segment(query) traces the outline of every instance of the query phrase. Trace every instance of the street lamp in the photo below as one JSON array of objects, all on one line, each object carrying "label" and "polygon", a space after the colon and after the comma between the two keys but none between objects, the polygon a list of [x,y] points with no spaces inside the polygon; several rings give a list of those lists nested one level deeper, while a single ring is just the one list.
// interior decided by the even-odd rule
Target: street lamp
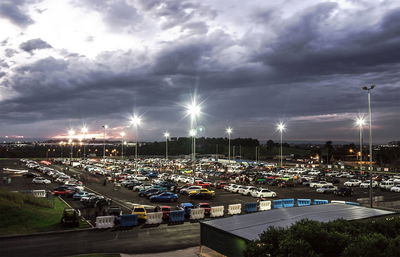
[{"label": "street lamp", "polygon": [[138,142],[138,133],[137,129],[139,125],[140,125],[142,120],[141,117],[140,117],[135,114],[131,119],[130,123],[135,127],[135,136],[136,140],[135,147],[135,159],[137,159]]},{"label": "street lamp", "polygon": [[201,108],[199,104],[198,105],[196,101],[194,98],[190,104],[185,106],[187,115],[190,116],[191,124],[189,133],[192,137],[192,160],[195,161],[196,157],[196,150],[195,141],[195,137],[197,133],[196,129],[193,128],[196,126],[196,119],[201,113]]},{"label": "street lamp", "polygon": [[72,129],[71,128],[68,132],[69,138],[69,142],[71,145],[70,160],[71,161],[72,161],[73,155],[73,136],[75,135],[75,131]]},{"label": "street lamp", "polygon": [[121,132],[120,134],[121,138],[121,159],[123,159],[124,155],[123,157],[124,153],[124,145],[123,147],[124,143],[124,138],[126,134],[125,132]]},{"label": "street lamp", "polygon": [[192,161],[194,161],[196,157],[195,156],[195,139],[197,134],[197,130],[195,129],[190,129],[189,134],[192,138]]},{"label": "street lamp", "polygon": [[277,129],[280,133],[280,168],[284,167],[283,166],[283,132],[286,128],[285,129],[285,124],[281,122],[277,124]]},{"label": "street lamp", "polygon": [[81,131],[83,134],[83,159],[87,158],[86,157],[86,145],[85,141],[86,133],[88,132],[88,128],[85,126],[83,126],[81,130]]},{"label": "street lamp", "polygon": [[166,155],[166,160],[168,160],[168,140],[170,136],[170,133],[166,131],[164,134],[163,134],[166,139],[166,152],[165,157]]},{"label": "street lamp", "polygon": [[359,154],[360,168],[360,174],[362,171],[362,152],[363,142],[362,144],[363,139],[363,135],[362,130],[363,132],[363,126],[365,125],[365,121],[364,117],[361,117],[361,116],[356,119],[356,126],[360,127],[359,128],[359,132],[360,148]]},{"label": "street lamp", "polygon": [[104,129],[103,132],[103,160],[105,163],[105,151],[106,153],[105,149],[106,151],[105,146],[106,134],[106,130],[108,127],[108,125],[103,125],[102,128]]},{"label": "street lamp", "polygon": [[370,205],[371,209],[373,207],[372,196],[373,192],[372,191],[372,157],[373,159],[372,152],[372,121],[371,102],[371,90],[375,88],[375,85],[368,86],[366,86],[362,87],[362,89],[367,91],[368,95],[368,101],[369,121],[369,161],[370,181]]},{"label": "street lamp", "polygon": [[231,135],[233,131],[234,130],[230,127],[229,126],[226,130],[226,132],[228,135],[228,158],[229,162],[231,159],[231,151],[230,153],[231,147],[230,148],[231,139]]}]

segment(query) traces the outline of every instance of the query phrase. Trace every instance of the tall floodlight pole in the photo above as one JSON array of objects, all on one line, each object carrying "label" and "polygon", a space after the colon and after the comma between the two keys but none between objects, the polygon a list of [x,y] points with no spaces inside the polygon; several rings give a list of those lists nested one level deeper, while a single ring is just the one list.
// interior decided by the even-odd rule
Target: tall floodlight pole
[{"label": "tall floodlight pole", "polygon": [[170,136],[170,133],[166,131],[164,134],[163,134],[166,140],[166,146],[165,151],[166,149],[165,158],[167,161],[168,159],[168,140]]},{"label": "tall floodlight pole", "polygon": [[141,125],[142,120],[141,117],[135,114],[131,119],[130,123],[131,123],[132,127],[133,125],[135,129],[135,169],[137,169],[137,165],[138,151],[138,126]]},{"label": "tall floodlight pole", "polygon": [[86,157],[86,144],[85,139],[87,131],[88,133],[88,128],[85,126],[83,126],[81,130],[81,131],[83,135],[83,159],[87,158]]},{"label": "tall floodlight pole", "polygon": [[103,132],[103,160],[105,163],[105,151],[106,153],[105,148],[106,132],[106,130],[108,127],[108,125],[103,125],[102,128],[104,129]]},{"label": "tall floodlight pole", "polygon": [[356,126],[360,127],[359,128],[359,147],[360,149],[359,154],[360,168],[359,166],[360,172],[361,174],[362,170],[362,163],[363,157],[362,159],[363,151],[363,126],[365,125],[365,121],[363,117],[358,117],[356,121]]},{"label": "tall floodlight pole", "polygon": [[283,166],[283,133],[285,129],[285,124],[281,122],[282,123],[277,124],[277,129],[280,133],[280,168],[284,167]]},{"label": "tall floodlight pole", "polygon": [[126,134],[125,132],[121,132],[120,134],[121,138],[121,159],[125,158],[124,157],[124,138]]},{"label": "tall floodlight pole", "polygon": [[196,158],[196,148],[195,143],[196,145],[195,139],[196,133],[197,135],[196,126],[197,118],[201,113],[201,108],[199,104],[198,105],[195,99],[193,99],[191,103],[189,105],[185,106],[187,115],[190,116],[191,124],[189,133],[192,134],[192,161],[194,162]]},{"label": "tall floodlight pole", "polygon": [[373,158],[372,154],[372,121],[371,102],[371,90],[375,88],[375,85],[371,85],[371,86],[367,87],[369,86],[362,87],[362,89],[367,91],[368,95],[368,101],[369,121],[369,161],[370,181],[370,205],[371,209],[373,207],[373,203],[372,199],[373,199],[372,180],[372,162]]},{"label": "tall floodlight pole", "polygon": [[75,135],[75,131],[72,129],[71,128],[68,132],[69,137],[69,141],[68,142],[70,143],[71,147],[70,158],[70,162],[72,161],[73,155],[73,136]]},{"label": "tall floodlight pole", "polygon": [[230,127],[229,126],[226,130],[226,132],[228,135],[228,159],[230,162],[231,158],[231,145],[230,147],[231,141],[231,135],[233,131],[234,130]]}]

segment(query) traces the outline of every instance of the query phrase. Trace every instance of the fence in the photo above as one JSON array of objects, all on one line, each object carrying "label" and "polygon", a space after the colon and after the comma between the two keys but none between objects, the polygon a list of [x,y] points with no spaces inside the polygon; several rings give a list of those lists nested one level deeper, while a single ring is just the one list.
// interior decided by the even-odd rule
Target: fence
[{"label": "fence", "polygon": [[191,209],[190,214],[190,220],[197,220],[204,219],[205,211],[206,210],[202,208],[198,208],[196,209]]},{"label": "fence", "polygon": [[114,227],[115,221],[115,216],[99,216],[97,217],[96,218],[96,228],[110,228]]},{"label": "fence", "polygon": [[255,202],[253,203],[246,203],[244,207],[245,210],[243,210],[247,213],[250,213],[257,212],[257,203]]},{"label": "fence", "polygon": [[314,199],[313,204],[314,205],[328,204],[330,202],[328,200],[324,200]]},{"label": "fence", "polygon": [[152,213],[147,213],[147,217],[146,224],[158,224],[162,223],[163,219],[163,213],[161,212],[154,212]]},{"label": "fence", "polygon": [[44,190],[32,190],[32,192],[33,196],[41,198],[45,198],[46,196],[46,191]]},{"label": "fence", "polygon": [[271,208],[271,201],[260,201],[259,210],[262,211],[270,210]]},{"label": "fence", "polygon": [[287,208],[288,207],[294,207],[294,199],[283,199],[282,201],[283,207]]},{"label": "fence", "polygon": [[119,217],[119,225],[122,227],[128,227],[137,226],[138,224],[138,222],[137,215],[133,214],[124,214]]},{"label": "fence", "polygon": [[169,223],[172,224],[176,224],[183,223],[185,219],[185,212],[183,210],[180,210],[176,211],[171,211],[169,215]]},{"label": "fence", "polygon": [[307,206],[311,205],[311,199],[297,199],[297,205],[298,207]]},{"label": "fence", "polygon": [[215,207],[211,207],[211,210],[210,217],[214,218],[215,217],[220,217],[224,216],[224,206],[217,206]]},{"label": "fence", "polygon": [[283,204],[282,200],[273,200],[272,204],[273,202],[273,208],[283,208],[284,207]]},{"label": "fence", "polygon": [[232,205],[228,205],[228,214],[231,215],[241,214],[241,204],[230,204]]}]

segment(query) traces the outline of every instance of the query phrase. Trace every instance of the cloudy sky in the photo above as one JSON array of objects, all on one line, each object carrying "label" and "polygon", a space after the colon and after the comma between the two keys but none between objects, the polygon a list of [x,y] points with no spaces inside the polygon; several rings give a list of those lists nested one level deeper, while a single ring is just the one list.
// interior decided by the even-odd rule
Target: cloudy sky
[{"label": "cloudy sky", "polygon": [[110,125],[106,135],[116,137],[124,130],[130,139],[135,135],[129,124],[129,117],[135,113],[142,116],[143,122],[139,130],[139,138],[146,140],[159,140],[166,129],[174,136],[186,136],[190,122],[185,115],[185,106],[194,96],[202,105],[202,114],[197,123],[204,129],[200,136],[223,136],[226,126],[234,127],[234,137],[255,137],[261,139],[278,139],[275,124],[280,121],[286,122],[285,138],[289,140],[344,140],[357,142],[358,129],[354,127],[354,118],[367,112],[367,94],[360,86],[376,84],[372,97],[374,140],[378,142],[399,140],[400,108],[400,0],[342,0],[338,1],[292,0],[271,1],[259,0],[192,0],[0,0],[0,136],[51,137],[66,135],[69,128],[79,129],[83,124],[87,125],[91,136],[100,136],[102,123]]}]

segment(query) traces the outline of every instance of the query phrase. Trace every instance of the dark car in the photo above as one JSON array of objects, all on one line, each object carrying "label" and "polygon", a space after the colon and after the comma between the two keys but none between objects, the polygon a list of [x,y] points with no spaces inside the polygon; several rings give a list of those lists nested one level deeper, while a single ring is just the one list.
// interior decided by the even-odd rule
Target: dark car
[{"label": "dark car", "polygon": [[148,197],[159,194],[160,192],[161,194],[161,190],[160,189],[152,188],[144,191],[140,191],[139,194],[140,198],[141,197],[145,196]]},{"label": "dark car", "polygon": [[333,192],[334,195],[341,196],[349,196],[353,195],[353,191],[352,188],[346,187],[342,187],[344,188],[340,188],[334,191]]},{"label": "dark car", "polygon": [[131,181],[133,182],[126,183],[124,186],[127,188],[131,190],[133,190],[133,189],[135,186],[143,184],[142,182],[136,181]]},{"label": "dark car", "polygon": [[111,206],[109,207],[104,211],[104,215],[107,216],[118,216],[122,215],[122,211],[120,207],[115,206]]},{"label": "dark car", "polygon": [[63,215],[61,219],[61,223],[65,226],[69,226],[78,227],[79,225],[79,218],[80,214],[79,211],[76,210],[72,208],[65,208],[63,212]]},{"label": "dark car", "polygon": [[33,178],[38,177],[41,175],[33,172],[28,172],[26,173],[25,173],[22,175],[28,178]]}]

